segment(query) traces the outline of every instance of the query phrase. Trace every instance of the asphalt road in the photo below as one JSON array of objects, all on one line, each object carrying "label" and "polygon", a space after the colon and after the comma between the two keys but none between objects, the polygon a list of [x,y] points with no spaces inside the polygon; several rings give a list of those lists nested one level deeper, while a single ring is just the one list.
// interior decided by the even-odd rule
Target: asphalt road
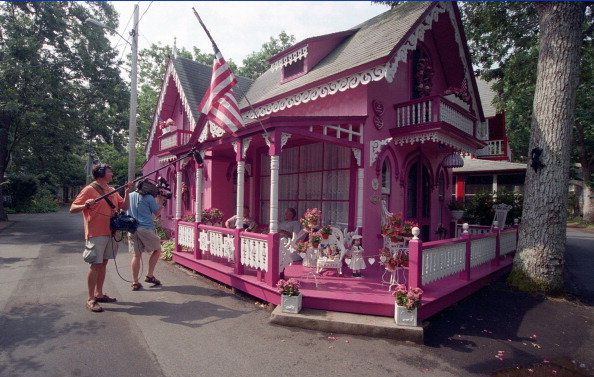
[{"label": "asphalt road", "polygon": [[[424,346],[383,339],[327,333],[277,326],[269,323],[270,311],[251,298],[235,295],[227,288],[175,265],[160,261],[155,274],[163,283],[161,287],[132,292],[129,284],[119,277],[114,264],[109,262],[105,293],[118,298],[118,303],[103,304],[104,313],[92,313],[85,309],[87,265],[82,261],[83,230],[81,216],[62,211],[49,214],[10,215],[12,223],[0,230],[0,376],[278,376],[480,376],[489,376],[492,372],[557,360],[567,357],[579,365],[585,376],[594,374],[593,307],[577,301],[548,300],[509,291],[503,281],[495,283],[427,321]],[[575,265],[571,277],[578,282],[570,285],[575,293],[591,297],[592,233],[578,232],[574,237],[579,241],[571,248],[579,251],[568,258],[568,265]],[[122,244],[117,260],[119,272],[125,279],[130,279],[128,248]],[[573,245],[573,236],[567,243]]]}]

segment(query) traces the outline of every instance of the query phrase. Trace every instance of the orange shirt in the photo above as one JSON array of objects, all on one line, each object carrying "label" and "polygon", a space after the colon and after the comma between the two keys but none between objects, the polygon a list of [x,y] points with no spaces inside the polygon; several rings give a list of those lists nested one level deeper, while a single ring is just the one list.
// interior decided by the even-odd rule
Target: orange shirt
[{"label": "orange shirt", "polygon": [[[102,199],[94,205],[89,208],[85,208],[82,212],[83,216],[85,232],[85,239],[88,239],[92,237],[111,235],[110,222],[110,217],[114,214],[115,210],[112,210],[105,199]],[[95,199],[101,196],[97,190],[88,184],[81,191],[73,202],[73,204],[82,205],[89,199]],[[116,210],[121,208],[125,200],[117,193],[108,196],[109,200],[116,206]],[[110,188],[109,193],[115,190]]]}]

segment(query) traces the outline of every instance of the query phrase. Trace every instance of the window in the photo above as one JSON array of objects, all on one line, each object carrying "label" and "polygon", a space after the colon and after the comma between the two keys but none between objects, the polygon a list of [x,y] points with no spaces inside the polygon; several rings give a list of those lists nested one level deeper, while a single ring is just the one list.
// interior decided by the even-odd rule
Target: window
[{"label": "window", "polygon": [[[322,210],[324,224],[336,225],[342,228],[348,226],[351,170],[351,149],[326,143],[317,143],[285,149],[280,157],[279,178],[279,214],[283,213],[285,208],[291,207],[296,209],[300,218],[307,208],[318,208]],[[270,156],[262,153],[261,157],[260,200],[261,204],[260,217],[263,223],[269,222],[270,199]],[[283,219],[279,217],[279,222]]]},{"label": "window", "polygon": [[298,75],[304,73],[304,60],[306,59],[302,59],[295,61],[283,68],[283,80],[286,81],[293,78]]},{"label": "window", "polygon": [[387,158],[383,161],[382,170],[382,179],[381,184],[382,199],[386,204],[388,211],[390,208],[390,203],[391,181],[391,171],[389,162]]}]

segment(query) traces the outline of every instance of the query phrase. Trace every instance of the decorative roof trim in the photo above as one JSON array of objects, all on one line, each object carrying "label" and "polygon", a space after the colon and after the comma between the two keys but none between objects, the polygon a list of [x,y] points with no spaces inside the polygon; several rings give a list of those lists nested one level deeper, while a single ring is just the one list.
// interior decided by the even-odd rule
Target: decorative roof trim
[{"label": "decorative roof trim", "polygon": [[[197,122],[193,115],[191,108],[180,79],[171,59],[165,74],[165,79],[159,97],[155,114],[158,116],[154,117],[147,145],[152,145],[153,140],[157,127],[159,119],[159,114],[161,113],[163,104],[169,83],[170,79],[173,78],[177,88],[181,101],[190,123],[190,128],[192,131]],[[148,161],[150,154],[148,148],[145,153]]]},{"label": "decorative roof trim", "polygon": [[423,42],[426,31],[431,29],[433,22],[437,22],[441,13],[447,12],[453,27],[455,40],[458,46],[459,53],[464,69],[464,76],[468,84],[468,89],[473,102],[473,109],[478,109],[473,85],[470,84],[472,79],[471,74],[472,72],[467,65],[466,56],[456,18],[451,2],[441,1],[428,13],[424,20],[416,28],[414,32],[410,35],[408,39],[388,61],[386,65],[386,80],[391,83],[394,79],[400,62],[406,63],[410,51],[416,50],[418,42]]},{"label": "decorative roof trim", "polygon": [[393,140],[394,144],[401,146],[408,144],[423,143],[427,141],[442,143],[453,148],[457,151],[459,151],[464,155],[469,155],[474,154],[476,150],[468,146],[463,143],[437,132],[427,132],[411,135],[407,135],[399,137],[394,137]]},{"label": "decorative roof trim", "polygon": [[358,87],[360,84],[366,85],[373,81],[380,81],[385,77],[386,69],[385,65],[381,65],[324,84],[264,105],[243,114],[242,117],[246,124],[251,120],[293,107],[331,95]]},{"label": "decorative roof trim", "polygon": [[171,154],[169,154],[159,157],[159,163],[167,163],[172,161],[176,159],[177,158],[176,156]]},{"label": "decorative roof trim", "polygon": [[308,53],[308,45],[305,45],[303,48],[299,49],[288,55],[278,60],[271,65],[271,71],[275,71],[279,69],[284,66],[285,67],[291,64],[307,57]]}]

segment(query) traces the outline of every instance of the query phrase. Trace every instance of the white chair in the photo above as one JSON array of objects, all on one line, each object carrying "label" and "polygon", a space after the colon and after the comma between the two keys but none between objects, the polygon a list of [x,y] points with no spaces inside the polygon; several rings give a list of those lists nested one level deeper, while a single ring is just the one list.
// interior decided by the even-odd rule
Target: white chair
[{"label": "white chair", "polygon": [[[321,244],[325,245],[324,248],[320,247],[321,254],[317,261],[317,271],[320,275],[324,269],[336,269],[338,274],[342,276],[342,266],[343,260],[347,252],[347,248],[345,247],[343,234],[341,230],[335,227],[332,227],[332,234],[330,234],[327,240],[323,240]],[[335,245],[339,251],[339,254],[332,259],[322,254],[326,247],[331,247],[329,246]]]}]

